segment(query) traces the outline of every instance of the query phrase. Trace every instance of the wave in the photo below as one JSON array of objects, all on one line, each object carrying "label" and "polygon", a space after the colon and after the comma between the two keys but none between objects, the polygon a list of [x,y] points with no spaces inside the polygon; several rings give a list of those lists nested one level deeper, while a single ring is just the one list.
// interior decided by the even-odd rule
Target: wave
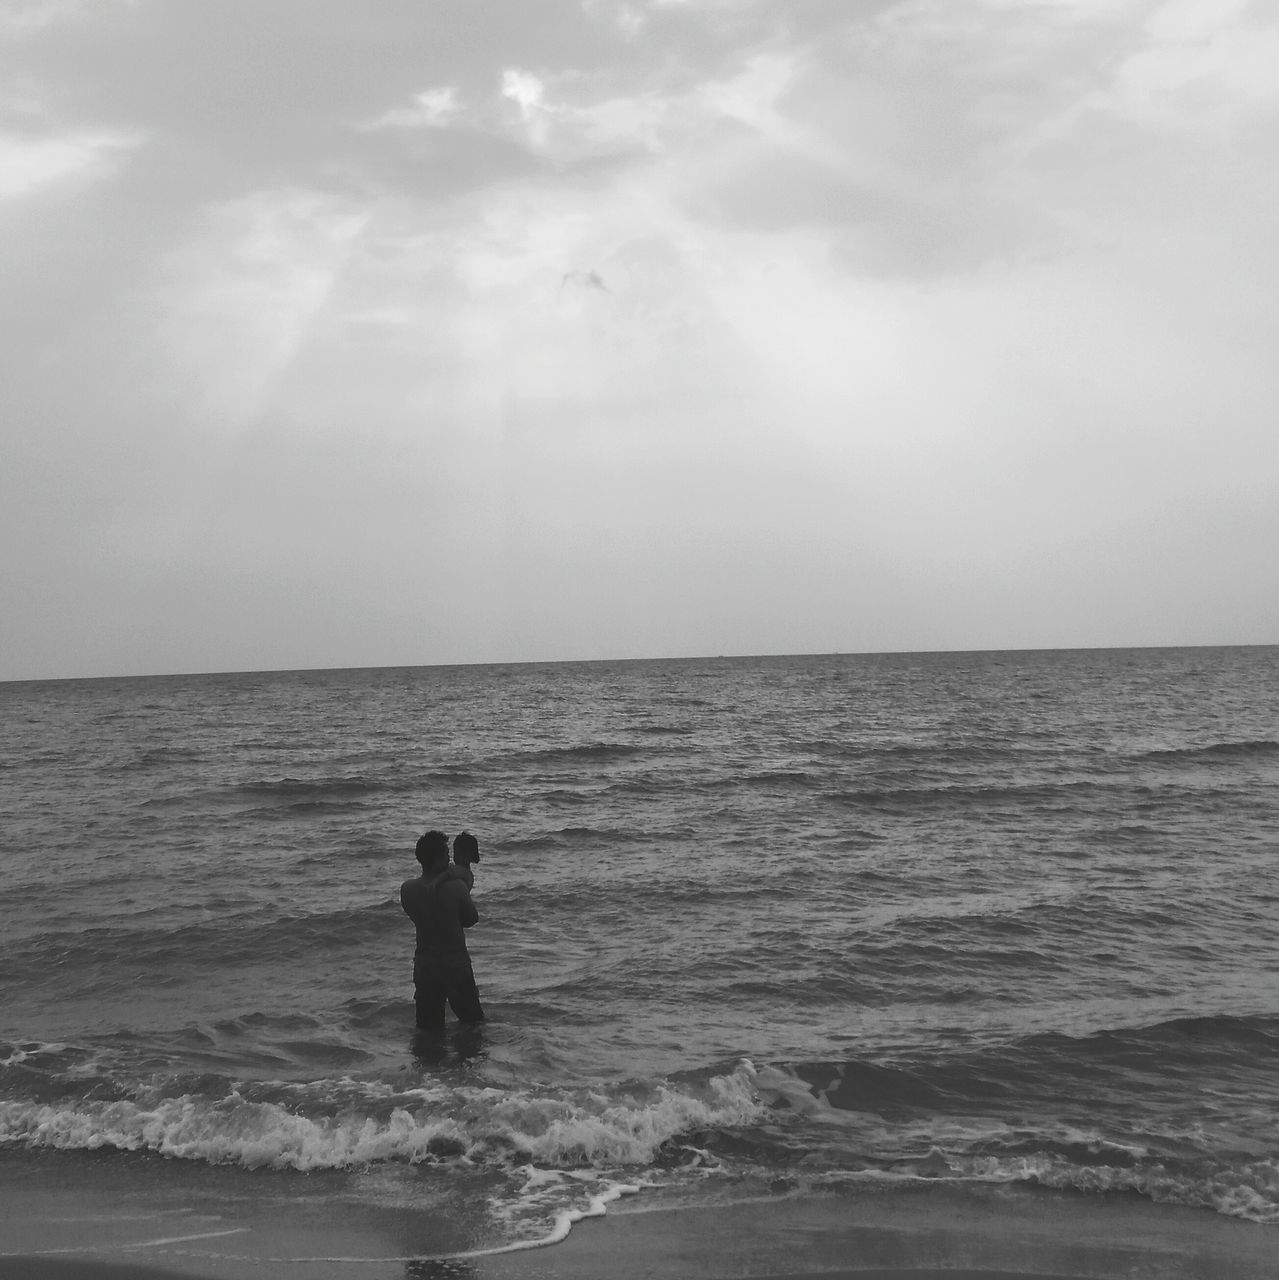
[{"label": "wave", "polygon": [[1207,1074],[1216,1080],[1220,1105],[1224,1110],[1232,1081],[1244,1100],[1257,1103],[1268,1094],[1279,1102],[1279,1088],[1272,1077],[1272,1064],[1279,1056],[1279,1015],[1215,1015],[1173,1019],[1148,1026],[1103,1030],[1080,1036],[1051,1032],[1025,1036],[1006,1043],[879,1064],[856,1060],[795,1063],[789,1069],[811,1085],[826,1103],[836,1109],[899,1114],[913,1110],[978,1109],[994,1099],[1013,1099],[1020,1104],[1054,1102],[1064,1097],[1090,1098],[1090,1105],[1128,1114],[1142,1092],[1158,1083],[1165,1100],[1196,1085]]},{"label": "wave", "polygon": [[896,765],[942,766],[952,768],[970,764],[999,764],[1020,763],[1031,757],[1037,758],[1043,753],[1027,751],[1024,747],[970,743],[938,742],[924,743],[847,742],[824,738],[800,740],[797,747],[823,759],[852,760],[864,763],[886,760]]},{"label": "wave", "polygon": [[986,1182],[1022,1182],[1051,1189],[1092,1193],[1135,1192],[1155,1202],[1214,1210],[1223,1215],[1265,1224],[1279,1223],[1279,1161],[1272,1159],[1246,1160],[1237,1163],[1210,1159],[1172,1161],[1134,1157],[1130,1166],[1108,1161],[1085,1163],[1048,1151],[1010,1156],[979,1156],[954,1161],[954,1172]]},{"label": "wave", "polygon": [[167,768],[176,765],[197,763],[205,759],[205,752],[197,748],[186,746],[154,746],[141,751],[131,759],[115,767],[121,772],[142,771]]},{"label": "wave", "polygon": [[388,898],[376,903],[311,914],[279,916],[279,907],[273,904],[227,919],[187,923],[165,928],[136,928],[114,925],[37,936],[25,947],[15,947],[7,954],[5,972],[11,979],[26,974],[39,975],[51,967],[92,975],[101,966],[117,961],[135,973],[143,968],[161,974],[171,966],[223,965],[241,958],[268,962],[272,957],[296,955],[306,945],[317,944],[330,951],[343,947],[366,945],[383,934],[387,919],[399,919],[400,905]]},{"label": "wave", "polygon": [[399,793],[418,789],[423,784],[424,778],[379,778],[359,776],[335,776],[311,779],[288,777],[245,781],[218,787],[172,791],[140,801],[140,808],[185,808],[198,801],[232,805],[252,805],[251,814],[259,817],[276,808],[318,805],[333,807],[356,804],[364,798],[387,793]]},{"label": "wave", "polygon": [[822,799],[854,809],[868,809],[898,812],[922,807],[959,805],[978,808],[990,806],[1037,804],[1049,809],[1054,805],[1077,805],[1080,796],[1094,793],[1113,794],[1124,784],[1115,782],[1068,781],[1050,784],[1032,783],[1021,785],[968,785],[960,784],[918,787],[870,788],[824,792]]},{"label": "wave", "polygon": [[1279,753],[1279,742],[1268,739],[1241,741],[1228,741],[1193,747],[1153,750],[1143,754],[1140,759],[1192,763],[1197,761],[1214,762],[1228,762],[1243,759],[1271,757]]},{"label": "wave", "polygon": [[543,832],[523,838],[507,839],[494,847],[499,854],[506,855],[517,852],[523,853],[567,849],[579,849],[604,850],[640,841],[644,838],[642,833],[617,829],[597,828],[586,826],[566,826],[557,830]]},{"label": "wave", "polygon": [[1056,1061],[1124,1068],[1140,1065],[1174,1074],[1190,1068],[1220,1067],[1235,1072],[1271,1063],[1279,1057],[1279,1015],[1208,1015],[1172,1019],[1147,1026],[1097,1031],[1084,1037],[1073,1037],[1057,1032],[1028,1037],[1021,1042],[1021,1050],[1029,1056]]},{"label": "wave", "polygon": [[520,765],[538,762],[554,764],[599,764],[617,760],[624,760],[653,753],[654,747],[621,743],[600,741],[596,742],[530,751],[519,752],[513,757]]},{"label": "wave", "polygon": [[760,1095],[796,1117],[792,1143],[807,1150],[809,1163],[829,1166],[831,1177],[897,1177],[1019,1182],[1061,1190],[1137,1193],[1159,1202],[1198,1206],[1257,1222],[1279,1223],[1279,1089],[1272,1069],[1279,1046],[1279,1016],[1214,1016],[1176,1018],[1142,1027],[1123,1027],[1075,1037],[1056,1032],[1022,1037],[1006,1043],[876,1062],[852,1060],[800,1063],[760,1072]]},{"label": "wave", "polygon": [[311,1171],[397,1161],[413,1164],[461,1160],[472,1166],[508,1168],[527,1164],[554,1169],[614,1170],[649,1166],[680,1136],[704,1129],[751,1123],[761,1115],[750,1066],[744,1062],[731,1072],[704,1080],[571,1089],[503,1089],[435,1082],[405,1089],[386,1082],[343,1080],[290,1084],[282,1082],[227,1083],[223,1091],[172,1092],[179,1079],[157,1089],[137,1088],[130,1097],[49,1102],[27,1099],[0,1100],[0,1145],[75,1150],[147,1151],[171,1157],[244,1167]]},{"label": "wave", "polygon": [[801,769],[787,769],[777,768],[745,773],[738,779],[729,780],[733,786],[744,785],[749,788],[757,786],[782,787],[794,786],[804,788],[811,786],[814,780],[813,775]]},{"label": "wave", "polygon": [[[133,1151],[248,1169],[312,1171],[389,1164],[438,1167],[449,1176],[484,1177],[623,1177],[641,1183],[718,1171],[732,1178],[756,1174],[814,1183],[871,1180],[1013,1182],[1075,1192],[1134,1192],[1156,1201],[1204,1207],[1256,1222],[1279,1222],[1279,1162],[1264,1133],[1234,1146],[1200,1118],[1169,1128],[1166,1086],[1187,1068],[1184,1059],[1159,1081],[1149,1074],[1185,1043],[1224,1060],[1250,1052],[1254,1079],[1234,1079],[1235,1093],[1263,1112],[1279,1028],[1279,1017],[1183,1018],[1076,1038],[1044,1034],[978,1052],[895,1062],[832,1061],[756,1068],[747,1060],[659,1080],[538,1085],[478,1083],[469,1072],[423,1078],[405,1073],[299,1081],[238,1079],[210,1071],[125,1080],[106,1071],[101,1053],[65,1045],[0,1046],[0,1148]],[[1142,1091],[1162,1091],[1165,1110],[1142,1117]],[[1128,1095],[1108,1098],[1097,1082],[1127,1079]],[[1229,1110],[1230,1090],[1214,1090],[1212,1116]],[[1191,1073],[1188,1088],[1198,1095],[1202,1075]],[[1225,1133],[1245,1131],[1227,1118]]]},{"label": "wave", "polygon": [[[288,776],[248,780],[190,791],[182,790],[151,797],[141,802],[143,808],[185,807],[198,800],[216,803],[254,806],[246,811],[246,816],[269,816],[273,810],[305,811],[309,808],[352,807],[371,797],[417,793],[425,788],[466,787],[475,784],[476,775],[472,770],[460,767],[443,767],[405,775],[401,771],[380,776],[347,774],[310,778]],[[138,764],[130,767],[141,768],[150,766]]]},{"label": "wave", "polygon": [[1017,1155],[963,1156],[933,1148],[927,1156],[853,1170],[833,1171],[813,1179],[815,1186],[852,1185],[890,1181],[1022,1184],[1063,1192],[1090,1194],[1134,1193],[1156,1203],[1211,1210],[1222,1215],[1264,1225],[1279,1224],[1279,1160],[1265,1159],[1236,1162],[1208,1159],[1173,1162],[1135,1158],[1131,1164],[1109,1158],[1105,1143],[1085,1143],[1079,1152],[1092,1152],[1092,1162],[1081,1162],[1048,1149]]},{"label": "wave", "polygon": [[290,777],[241,783],[225,789],[222,794],[234,797],[284,799],[334,798],[367,795],[390,789],[387,780],[357,776],[342,776],[313,779],[301,779]]}]

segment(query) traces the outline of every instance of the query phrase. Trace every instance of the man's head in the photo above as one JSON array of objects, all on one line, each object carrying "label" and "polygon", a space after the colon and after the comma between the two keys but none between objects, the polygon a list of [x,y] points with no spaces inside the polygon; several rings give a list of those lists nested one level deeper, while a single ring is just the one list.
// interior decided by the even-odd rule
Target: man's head
[{"label": "man's head", "polygon": [[454,838],[453,845],[453,859],[456,865],[462,866],[474,864],[480,862],[480,856],[477,838],[467,831],[463,831]]},{"label": "man's head", "polygon": [[425,872],[442,870],[448,864],[449,850],[448,838],[443,832],[436,830],[429,830],[416,842],[415,855]]}]

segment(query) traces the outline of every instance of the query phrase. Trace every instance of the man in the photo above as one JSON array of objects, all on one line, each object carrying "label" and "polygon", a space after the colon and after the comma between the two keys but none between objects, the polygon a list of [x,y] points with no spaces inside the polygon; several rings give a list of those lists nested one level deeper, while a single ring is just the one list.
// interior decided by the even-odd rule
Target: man
[{"label": "man", "polygon": [[472,927],[479,918],[465,881],[450,872],[448,837],[443,833],[432,829],[418,840],[415,853],[423,874],[402,884],[400,894],[401,906],[417,927],[414,966],[416,1021],[418,1028],[435,1028],[444,1026],[446,1001],[461,1022],[478,1023],[484,1019],[463,930]]}]

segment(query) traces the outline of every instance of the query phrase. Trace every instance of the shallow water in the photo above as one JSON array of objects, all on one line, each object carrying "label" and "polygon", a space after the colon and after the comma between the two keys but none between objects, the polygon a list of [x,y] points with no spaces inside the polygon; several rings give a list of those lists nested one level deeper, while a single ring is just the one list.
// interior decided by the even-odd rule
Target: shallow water
[{"label": "shallow water", "polygon": [[[533,1239],[621,1182],[692,1203],[727,1186],[836,1185],[868,1180],[1020,1181],[1070,1189],[1116,1189],[1262,1222],[1279,1222],[1279,836],[1279,649],[1250,648],[738,659],[256,674],[0,685],[0,835],[6,907],[0,926],[0,1140],[14,1159],[81,1150],[165,1153],[285,1187],[300,1171],[345,1170],[370,1194],[466,1208],[468,1240]],[[394,897],[426,825],[479,834],[473,958],[490,1019],[479,1035],[420,1041],[411,1032],[411,930]]]}]

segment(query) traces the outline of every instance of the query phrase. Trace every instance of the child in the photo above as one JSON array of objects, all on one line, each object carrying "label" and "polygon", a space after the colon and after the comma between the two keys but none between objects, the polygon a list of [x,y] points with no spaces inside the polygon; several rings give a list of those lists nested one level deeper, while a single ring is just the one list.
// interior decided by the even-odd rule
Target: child
[{"label": "child", "polygon": [[467,831],[463,831],[454,838],[452,847],[454,867],[453,874],[463,879],[469,891],[474,885],[473,864],[480,862],[480,854],[476,837]]}]

